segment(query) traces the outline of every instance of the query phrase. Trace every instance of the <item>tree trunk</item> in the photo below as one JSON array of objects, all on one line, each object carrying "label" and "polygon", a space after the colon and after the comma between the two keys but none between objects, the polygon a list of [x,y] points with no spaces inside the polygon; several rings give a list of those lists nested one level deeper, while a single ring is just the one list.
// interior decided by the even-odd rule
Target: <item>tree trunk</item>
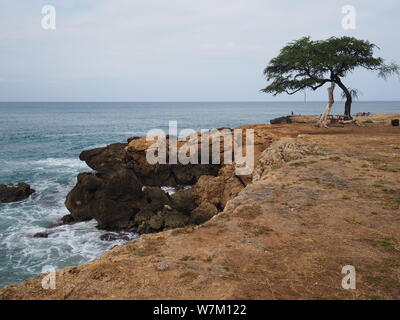
[{"label": "tree trunk", "polygon": [[345,116],[345,120],[352,120],[351,112],[352,100],[352,96],[350,92],[347,88],[341,81],[339,77],[336,77],[336,82],[341,89],[342,89],[345,94],[346,98],[344,116]]},{"label": "tree trunk", "polygon": [[326,90],[328,90],[328,103],[324,111],[320,117],[318,125],[320,127],[328,128],[327,123],[328,117],[330,113],[334,103],[334,94],[335,84],[336,83],[332,82],[330,87]]}]

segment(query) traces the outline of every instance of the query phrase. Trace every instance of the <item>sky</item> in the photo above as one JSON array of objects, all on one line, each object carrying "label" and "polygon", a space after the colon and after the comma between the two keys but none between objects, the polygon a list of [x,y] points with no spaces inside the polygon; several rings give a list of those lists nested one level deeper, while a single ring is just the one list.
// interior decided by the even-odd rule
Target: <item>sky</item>
[{"label": "sky", "polygon": [[[309,35],[315,40],[344,35],[371,40],[382,49],[376,53],[387,60],[400,62],[400,43],[398,33],[400,29],[400,2],[396,0],[350,0],[344,1],[288,0],[77,0],[0,0],[0,101],[282,101],[304,100],[304,94],[272,96],[259,91],[267,85],[262,72],[265,67],[284,45],[293,40]],[[400,100],[400,79],[396,77],[384,81],[375,74],[360,69],[343,81],[350,87],[359,89],[362,93],[359,100]],[[56,10],[56,30],[45,30],[42,26],[42,8],[46,5],[53,5]],[[356,10],[356,29],[346,30],[342,27],[343,5],[352,5]],[[316,92],[307,91],[308,100],[326,100],[326,90],[322,88]]]}]

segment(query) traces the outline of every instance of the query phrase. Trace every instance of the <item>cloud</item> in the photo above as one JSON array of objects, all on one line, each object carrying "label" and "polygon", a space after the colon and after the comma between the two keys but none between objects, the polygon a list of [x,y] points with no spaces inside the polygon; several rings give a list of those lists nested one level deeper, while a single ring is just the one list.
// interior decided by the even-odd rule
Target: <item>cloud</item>
[{"label": "cloud", "polygon": [[[0,77],[9,80],[18,80],[19,84],[0,85],[0,95],[3,100],[220,100],[250,100],[273,99],[258,92],[265,84],[261,70],[285,43],[305,35],[319,38],[347,34],[370,39],[381,46],[383,55],[400,62],[399,44],[393,41],[392,31],[400,26],[396,14],[399,8],[398,1],[383,0],[379,3],[369,0],[352,0],[358,12],[358,29],[347,33],[341,28],[342,8],[346,1],[327,2],[280,0],[206,0],[200,1],[178,0],[115,0],[111,1],[101,0],[22,1],[2,0],[0,14]],[[398,83],[392,81],[387,84],[377,81],[374,76],[357,73],[350,80],[365,93],[363,99],[399,99]],[[57,10],[57,31],[43,31],[40,24],[42,5],[53,3]],[[325,99],[325,91],[311,95],[316,99]],[[385,89],[386,97],[381,97],[377,86]],[[283,100],[300,98],[281,96]]]}]

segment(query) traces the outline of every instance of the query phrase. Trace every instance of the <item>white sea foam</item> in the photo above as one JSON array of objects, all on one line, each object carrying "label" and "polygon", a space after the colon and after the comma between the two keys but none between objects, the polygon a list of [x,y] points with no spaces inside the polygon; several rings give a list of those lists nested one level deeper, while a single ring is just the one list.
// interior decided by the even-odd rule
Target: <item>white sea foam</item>
[{"label": "white sea foam", "polygon": [[[0,204],[0,288],[5,285],[41,273],[42,266],[49,265],[59,268],[86,263],[99,256],[116,245],[123,244],[127,240],[103,241],[99,237],[107,232],[98,230],[96,220],[70,225],[65,225],[52,228],[47,228],[58,221],[63,216],[69,213],[64,204],[66,195],[76,182],[76,174],[80,171],[88,169],[87,165],[78,159],[66,158],[47,158],[37,161],[14,163],[8,164],[19,173],[23,170],[29,170],[32,180],[31,185],[37,192],[25,200],[16,203]],[[49,232],[48,238],[32,238],[37,232]],[[127,234],[130,240],[136,239],[137,234]]]},{"label": "white sea foam", "polygon": [[95,144],[97,145],[92,145],[85,148],[85,150],[89,150],[94,149],[103,148],[107,146],[107,144]]},{"label": "white sea foam", "polygon": [[171,187],[165,186],[161,187],[161,189],[170,195],[172,195],[178,191],[179,190],[183,190],[181,189],[186,190],[192,188],[192,186],[188,185],[189,186],[177,187]]},{"label": "white sea foam", "polygon": [[0,171],[3,176],[9,175],[15,172],[19,172],[21,176],[22,175],[31,174],[37,175],[35,177],[36,179],[38,174],[42,174],[48,172],[54,173],[54,178],[60,177],[60,175],[67,173],[71,174],[75,174],[81,171],[86,170],[91,170],[84,161],[81,161],[77,158],[47,158],[39,160],[31,161],[2,161]]},{"label": "white sea foam", "polygon": [[130,132],[121,132],[119,133],[123,135],[136,136],[145,136],[146,134],[146,132],[144,131],[132,131]]},{"label": "white sea foam", "polygon": [[[42,267],[46,265],[51,265],[56,268],[63,268],[67,266],[85,263],[90,261],[116,245],[121,245],[127,240],[103,241],[99,237],[107,232],[96,228],[97,223],[95,220],[69,225],[63,225],[52,228],[46,228],[43,222],[46,221],[49,223],[57,221],[62,215],[67,214],[67,210],[61,207],[47,208],[32,204],[38,200],[31,199],[19,205],[11,204],[2,207],[2,224],[6,229],[0,236],[2,251],[6,252],[7,257],[0,267],[0,273],[25,273],[36,274],[40,273]],[[49,233],[48,238],[33,238],[33,235],[39,232],[44,232]],[[131,240],[138,238],[136,234],[127,234]],[[3,283],[0,282],[0,288]]]},{"label": "white sea foam", "polygon": [[[166,186],[162,186],[161,189],[168,194],[171,195],[175,194],[178,190],[184,189],[184,190],[192,188],[192,186],[174,187]],[[143,186],[142,189],[143,192],[147,187],[148,186]]]},{"label": "white sea foam", "polygon": [[162,189],[162,190],[170,195],[174,195],[172,194],[176,193],[177,189],[175,187],[171,187],[165,186],[160,188]]},{"label": "white sea foam", "polygon": [[55,168],[63,167],[80,169],[81,168],[87,168],[87,166],[85,162],[78,159],[68,158],[48,158],[46,159],[38,160],[33,162],[32,165],[37,165],[45,167],[52,168],[57,167]]}]

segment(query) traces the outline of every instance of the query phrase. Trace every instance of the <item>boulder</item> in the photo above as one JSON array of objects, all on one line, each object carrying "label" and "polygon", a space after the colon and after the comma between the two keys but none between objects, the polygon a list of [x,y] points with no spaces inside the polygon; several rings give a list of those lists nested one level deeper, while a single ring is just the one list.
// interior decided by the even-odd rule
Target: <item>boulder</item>
[{"label": "boulder", "polygon": [[218,209],[212,204],[208,202],[202,202],[197,208],[192,211],[190,217],[194,224],[200,224],[204,223],[209,220],[218,213]]},{"label": "boulder", "polygon": [[35,238],[48,238],[49,234],[50,233],[44,232],[40,232],[35,234],[32,236]]},{"label": "boulder", "polygon": [[285,117],[281,117],[270,120],[270,123],[274,125],[277,124],[285,124],[292,123],[291,116],[283,116]]},{"label": "boulder", "polygon": [[214,205],[220,211],[222,211],[228,201],[239,194],[240,191],[244,189],[245,185],[241,178],[235,175],[235,168],[232,166],[226,166],[221,169],[217,177],[209,176],[202,176],[194,187],[194,191],[197,196],[197,204],[199,205],[204,202],[208,202]]},{"label": "boulder", "polygon": [[[113,231],[128,231],[142,233],[147,233],[203,223],[222,210],[228,201],[234,197],[251,181],[252,177],[239,177],[235,175],[235,165],[177,164],[149,164],[146,158],[146,151],[152,145],[144,138],[135,137],[128,139],[128,143],[117,143],[101,148],[83,151],[79,158],[96,172],[79,173],[76,186],[69,192],[65,204],[71,214],[62,218],[63,223],[72,223],[94,219],[98,222],[98,228]],[[256,157],[276,138],[268,132],[256,135],[255,148]],[[181,187],[193,184],[191,189],[181,189],[170,196],[160,188],[164,186],[175,187]],[[178,145],[184,144],[189,138],[178,140]],[[232,130],[227,128],[224,134],[231,134]],[[213,141],[213,134],[209,136],[210,146]],[[224,144],[220,141],[218,146],[222,148]],[[221,152],[221,159],[225,158]]]},{"label": "boulder", "polygon": [[96,219],[99,228],[106,229],[123,229],[128,227],[130,222],[146,203],[140,182],[132,171],[120,169],[114,172],[109,172],[105,175],[98,173],[80,173],[78,176],[78,183],[68,194],[65,204],[71,215],[74,222]]},{"label": "boulder", "polygon": [[146,203],[146,207],[150,209],[152,211],[157,212],[161,210],[165,205],[169,205],[171,201],[169,195],[165,192],[159,187],[146,187],[144,190],[144,195]]},{"label": "boulder", "polygon": [[148,224],[150,229],[156,231],[161,230],[164,226],[165,220],[161,213],[156,215],[153,215],[149,220]]},{"label": "boulder", "polygon": [[164,227],[165,229],[169,229],[180,228],[190,224],[192,224],[188,216],[182,213],[175,210],[169,212],[165,215],[164,220]]},{"label": "boulder", "polygon": [[285,124],[300,123],[305,124],[307,123],[314,124],[318,121],[319,117],[315,116],[306,116],[298,115],[294,115],[292,116],[285,116],[277,118],[271,120],[270,123],[274,125],[279,124]]},{"label": "boulder", "polygon": [[76,222],[72,216],[71,214],[67,215],[66,215],[61,218],[62,225],[63,224],[72,224]]},{"label": "boulder", "polygon": [[120,233],[107,233],[100,236],[100,240],[105,241],[114,241],[121,240],[128,241],[131,239],[126,234]]},{"label": "boulder", "polygon": [[182,190],[178,191],[171,196],[172,200],[172,207],[178,210],[179,211],[186,213],[190,213],[196,206],[196,202],[195,202],[197,197],[193,189],[185,189],[187,190]]},{"label": "boulder", "polygon": [[36,191],[35,190],[31,188],[29,184],[21,182],[15,185],[9,184],[10,185],[1,184],[0,187],[0,203],[6,203],[17,202],[26,199],[32,194]]},{"label": "boulder", "polygon": [[[131,138],[128,145],[125,149],[126,157],[125,159],[127,168],[132,169],[143,184],[147,186],[170,186],[191,185],[195,184],[201,175],[211,175],[216,176],[221,166],[220,164],[190,164],[186,165],[178,164],[149,164],[146,158],[146,153],[153,143],[154,142],[148,141],[144,138]],[[178,147],[183,144],[186,140],[183,140],[178,143]],[[168,147],[169,140],[168,138],[166,141]]]},{"label": "boulder", "polygon": [[98,148],[90,150],[86,150],[81,153],[79,157],[81,161],[85,161],[89,167],[96,171],[101,172],[106,172],[114,169],[117,167],[123,166],[125,158],[125,152],[124,150],[127,145],[126,143],[115,143],[102,148]]}]

